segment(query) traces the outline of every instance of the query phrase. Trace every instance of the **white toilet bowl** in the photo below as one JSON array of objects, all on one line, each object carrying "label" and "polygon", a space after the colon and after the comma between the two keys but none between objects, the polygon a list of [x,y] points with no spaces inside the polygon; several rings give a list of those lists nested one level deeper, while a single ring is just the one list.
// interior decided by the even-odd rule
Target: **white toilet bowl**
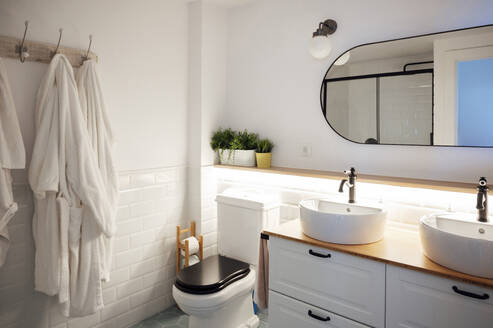
[{"label": "white toilet bowl", "polygon": [[[252,292],[254,287],[256,274],[254,270],[250,269],[248,273],[242,276],[237,276],[231,275],[224,279],[220,279],[213,285],[225,285],[216,291],[203,294],[197,294],[193,291],[189,292],[177,287],[179,277],[173,288],[173,296],[176,302],[181,309],[190,316],[189,321],[189,328],[257,328],[259,324],[259,319],[254,313],[253,309]],[[203,277],[208,275],[204,271],[215,271],[224,272],[223,268],[218,269],[214,257],[205,260],[200,268],[200,263],[186,269],[194,270],[193,275],[189,274],[188,282],[193,281],[195,277],[205,285]],[[225,257],[216,256],[220,259]],[[226,258],[228,262],[232,260]],[[200,285],[195,287],[200,289]]]},{"label": "white toilet bowl", "polygon": [[259,244],[259,238],[262,230],[276,225],[279,221],[279,211],[280,201],[278,193],[271,193],[249,189],[240,189],[230,188],[217,196],[217,215],[218,251],[219,255],[209,257],[202,261],[179,272],[173,290],[173,297],[180,308],[186,313],[190,315],[189,328],[258,328],[260,319],[254,314],[252,294],[256,278],[255,270],[250,267],[258,264]]}]

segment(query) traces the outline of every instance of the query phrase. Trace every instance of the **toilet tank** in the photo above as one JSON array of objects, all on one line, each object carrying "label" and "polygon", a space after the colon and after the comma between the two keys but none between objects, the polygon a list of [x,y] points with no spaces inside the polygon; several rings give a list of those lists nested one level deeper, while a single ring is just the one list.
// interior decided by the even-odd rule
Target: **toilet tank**
[{"label": "toilet tank", "polygon": [[258,261],[260,233],[263,229],[270,228],[278,225],[280,216],[280,201],[279,194],[270,192],[260,191],[253,189],[245,189],[231,188],[226,190],[221,194],[216,196],[218,216],[218,250],[219,254],[245,262],[256,266]]}]

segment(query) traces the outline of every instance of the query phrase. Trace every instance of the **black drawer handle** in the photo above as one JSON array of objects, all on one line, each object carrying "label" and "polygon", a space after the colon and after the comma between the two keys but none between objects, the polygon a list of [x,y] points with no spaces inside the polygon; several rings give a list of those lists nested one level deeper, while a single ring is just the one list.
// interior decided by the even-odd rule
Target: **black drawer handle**
[{"label": "black drawer handle", "polygon": [[324,254],[316,252],[311,249],[309,250],[309,254],[317,257],[324,258],[330,258],[331,256],[331,254]]},{"label": "black drawer handle", "polygon": [[455,292],[458,294],[476,299],[482,300],[486,300],[489,299],[489,295],[485,293],[482,295],[462,290],[460,290],[457,286],[453,286],[452,288],[454,292]]},{"label": "black drawer handle", "polygon": [[325,322],[330,321],[330,317],[328,317],[328,316],[324,318],[324,317],[319,316],[315,314],[310,310],[308,310],[308,315],[313,318],[320,321],[324,321]]}]

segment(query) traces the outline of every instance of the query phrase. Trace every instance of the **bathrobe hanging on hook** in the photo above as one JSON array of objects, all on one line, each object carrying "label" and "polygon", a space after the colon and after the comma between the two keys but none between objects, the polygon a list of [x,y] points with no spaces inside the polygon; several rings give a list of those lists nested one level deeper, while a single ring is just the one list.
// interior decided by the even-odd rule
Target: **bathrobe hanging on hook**
[{"label": "bathrobe hanging on hook", "polygon": [[7,225],[16,212],[18,207],[13,198],[11,171],[13,169],[23,169],[25,166],[25,151],[15,108],[5,68],[0,58],[0,267],[4,264],[9,246],[9,237]]},{"label": "bathrobe hanging on hook", "polygon": [[[87,123],[87,128],[92,147],[96,153],[98,164],[105,187],[110,206],[116,211],[118,199],[118,185],[117,176],[113,162],[112,153],[113,145],[114,141],[111,126],[107,115],[100,81],[98,73],[96,69],[97,65],[94,60],[86,60],[78,71],[77,78],[77,83],[82,113]],[[100,241],[103,261],[102,264],[103,280],[109,281],[109,275],[111,267],[113,239],[103,236]],[[115,220],[114,216],[111,220]]]},{"label": "bathrobe hanging on hook", "polygon": [[102,307],[101,271],[102,261],[99,240],[103,234],[110,238],[115,232],[113,207],[109,205],[103,180],[100,173],[95,153],[91,146],[84,119],[81,111],[77,89],[72,67],[64,55],[59,54],[54,56],[38,92],[36,104],[35,119],[36,134],[31,164],[29,170],[29,181],[35,196],[35,212],[33,220],[33,231],[36,249],[35,260],[35,289],[49,295],[57,295],[65,316],[84,316],[95,312]]}]

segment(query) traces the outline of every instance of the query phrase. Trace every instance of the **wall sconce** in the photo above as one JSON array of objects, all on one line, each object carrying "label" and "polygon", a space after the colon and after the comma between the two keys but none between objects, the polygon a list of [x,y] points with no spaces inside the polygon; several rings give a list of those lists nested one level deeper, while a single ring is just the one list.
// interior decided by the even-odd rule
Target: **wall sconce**
[{"label": "wall sconce", "polygon": [[313,34],[310,47],[310,52],[313,57],[317,59],[323,59],[329,56],[332,49],[331,41],[330,40],[329,35],[333,34],[337,29],[337,22],[331,19],[328,19],[323,22],[320,22],[318,28]]}]

